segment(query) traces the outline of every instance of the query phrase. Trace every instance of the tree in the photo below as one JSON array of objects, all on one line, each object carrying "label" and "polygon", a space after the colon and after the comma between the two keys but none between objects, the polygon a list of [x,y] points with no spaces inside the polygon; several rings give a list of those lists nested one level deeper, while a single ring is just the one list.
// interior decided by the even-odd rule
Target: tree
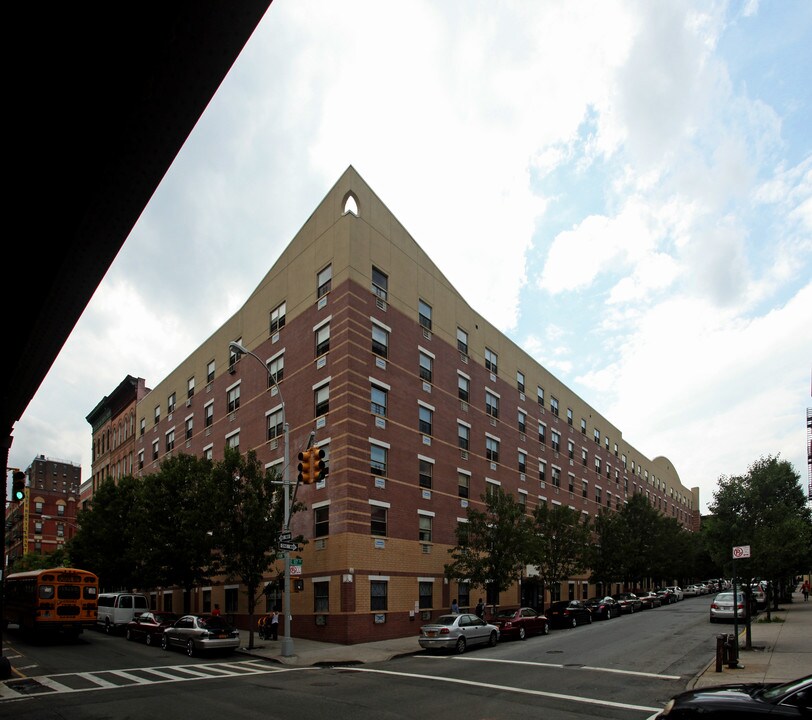
[{"label": "tree", "polygon": [[212,553],[212,535],[216,521],[212,513],[213,508],[212,463],[208,460],[185,454],[181,454],[162,461],[159,472],[144,477],[140,486],[135,510],[135,542],[138,549],[136,571],[143,587],[174,586],[184,588],[184,613],[189,613],[192,587],[210,582],[210,578],[217,573],[218,556]]},{"label": "tree", "polygon": [[522,577],[530,552],[531,524],[523,506],[519,505],[511,494],[507,494],[498,487],[482,496],[485,509],[481,511],[469,506],[467,513],[467,522],[458,524],[456,531],[457,545],[449,550],[452,560],[444,566],[446,577],[450,579],[466,579],[474,586],[485,588],[490,585],[497,594],[504,592]]},{"label": "tree", "polygon": [[135,515],[140,481],[130,476],[124,476],[117,482],[110,478],[104,479],[94,494],[88,509],[81,509],[77,515],[77,534],[65,544],[73,566],[93,572],[99,577],[100,590],[130,589],[136,586],[135,560],[139,550],[133,542]]},{"label": "tree", "polygon": [[583,571],[586,566],[586,555],[591,536],[591,531],[589,525],[581,521],[581,514],[576,510],[560,505],[554,505],[551,509],[545,504],[540,504],[533,512],[530,546],[529,563],[535,565],[542,585],[542,613],[543,609],[543,589]]},{"label": "tree", "polygon": [[626,576],[626,559],[628,543],[626,531],[626,524],[619,513],[603,509],[595,518],[592,525],[593,533],[593,543],[589,551],[589,565],[591,569],[590,582],[609,585],[613,582],[620,580]]},{"label": "tree", "polygon": [[[215,464],[212,475],[216,496],[212,498],[213,516],[221,520],[213,532],[214,547],[220,553],[223,572],[230,578],[236,578],[245,586],[248,601],[249,631],[249,648],[253,647],[255,609],[264,592],[263,578],[275,564],[280,532],[283,528],[285,511],[281,477],[275,469],[263,470],[254,451],[249,451],[245,457],[233,449],[227,448],[222,461]],[[297,503],[290,509],[290,516],[305,506]],[[300,536],[293,540],[302,544],[306,540]]]},{"label": "tree", "polygon": [[9,574],[33,570],[67,567],[70,561],[64,548],[59,548],[54,551],[44,554],[39,552],[27,553],[16,558],[9,569]]}]

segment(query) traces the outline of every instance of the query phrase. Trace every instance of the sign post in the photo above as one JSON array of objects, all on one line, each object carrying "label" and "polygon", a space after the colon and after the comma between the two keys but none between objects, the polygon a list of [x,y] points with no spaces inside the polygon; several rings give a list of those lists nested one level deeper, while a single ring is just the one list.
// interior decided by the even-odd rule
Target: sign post
[{"label": "sign post", "polygon": [[[735,546],[732,548],[733,570],[733,593],[734,637],[734,655],[730,663],[730,667],[738,667],[739,649],[739,643],[738,639],[739,633],[738,624],[737,579],[735,561],[738,559],[750,558],[750,545],[745,546]],[[746,604],[748,601],[748,595],[743,591],[743,595]],[[749,608],[745,605],[745,617],[747,617]]]}]

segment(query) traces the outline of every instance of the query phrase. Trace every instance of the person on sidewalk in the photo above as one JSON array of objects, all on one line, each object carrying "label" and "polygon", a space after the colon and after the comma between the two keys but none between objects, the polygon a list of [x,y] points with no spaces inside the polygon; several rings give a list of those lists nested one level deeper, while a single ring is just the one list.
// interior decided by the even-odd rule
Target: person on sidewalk
[{"label": "person on sidewalk", "polygon": [[218,616],[221,614],[219,606],[219,604],[215,604],[211,614],[214,616]]},{"label": "person on sidewalk", "polygon": [[274,609],[270,617],[271,639],[275,641],[278,639],[279,617],[278,611]]},{"label": "person on sidewalk", "polygon": [[485,614],[485,605],[482,598],[480,598],[476,606],[475,610],[475,614],[480,618],[484,620]]},{"label": "person on sidewalk", "polygon": [[456,598],[454,598],[451,603],[451,613],[456,614],[460,613],[459,612],[459,607],[458,602]]},{"label": "person on sidewalk", "polygon": [[810,592],[810,584],[809,580],[805,580],[802,587],[802,592],[804,597],[804,601],[808,601]]}]

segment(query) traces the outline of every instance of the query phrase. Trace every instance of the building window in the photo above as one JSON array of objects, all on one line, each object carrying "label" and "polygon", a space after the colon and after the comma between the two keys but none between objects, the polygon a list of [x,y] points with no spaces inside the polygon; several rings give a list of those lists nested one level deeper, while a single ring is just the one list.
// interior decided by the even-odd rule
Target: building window
[{"label": "building window", "polygon": [[165,438],[166,452],[170,452],[174,449],[175,435],[174,429],[172,429],[166,433]]},{"label": "building window", "polygon": [[[240,358],[240,354],[237,350],[230,346],[229,347],[229,360],[228,364],[232,370],[234,365]],[[238,344],[242,345],[242,337],[235,339]]]},{"label": "building window", "polygon": [[209,445],[203,449],[202,456],[203,460],[213,460],[213,445]]},{"label": "building window", "polygon": [[330,326],[328,322],[315,329],[315,353],[316,357],[326,354],[329,350],[330,346]]},{"label": "building window", "polygon": [[314,613],[325,613],[329,612],[329,581],[319,581],[313,582],[314,600]]},{"label": "building window", "polygon": [[460,328],[458,326],[457,331],[457,347],[460,352],[466,355],[468,354],[468,333]]},{"label": "building window", "polygon": [[597,457],[596,457],[594,461],[594,465],[596,474],[600,475],[601,473],[601,459]]},{"label": "building window", "polygon": [[546,445],[546,427],[543,423],[539,423],[538,428],[538,435],[539,441],[542,445]]},{"label": "building window", "polygon": [[458,446],[463,450],[469,450],[470,446],[470,427],[465,424],[458,422]]},{"label": "building window", "polygon": [[282,436],[284,431],[283,411],[281,407],[280,408],[269,413],[267,417],[267,440],[271,440],[278,437]]},{"label": "building window", "polygon": [[587,428],[585,419],[582,418],[580,423],[581,431],[582,434],[586,435],[586,430]]},{"label": "building window", "polygon": [[140,436],[143,436],[145,433],[145,418],[141,418],[140,421]]},{"label": "building window", "polygon": [[387,408],[388,390],[385,388],[372,383],[371,388],[371,411],[373,414],[385,417],[387,414]]},{"label": "building window", "polygon": [[329,410],[329,385],[324,385],[314,390],[315,406],[315,417],[319,417],[327,414]]},{"label": "building window", "polygon": [[64,525],[60,524],[58,524],[56,528],[57,532],[57,537],[62,538],[64,537]]},{"label": "building window", "polygon": [[142,470],[144,466],[144,452],[143,450],[139,450],[138,455],[138,470]]},{"label": "building window", "polygon": [[518,469],[520,473],[525,473],[526,469],[527,455],[525,451],[519,450],[518,453]]},{"label": "building window", "polygon": [[490,500],[496,497],[499,490],[499,484],[488,480],[486,480],[486,485],[485,492],[486,498]]},{"label": "building window", "polygon": [[388,350],[389,332],[385,329],[374,323],[372,325],[372,352],[377,355],[384,358],[388,358]]},{"label": "building window", "polygon": [[464,402],[469,402],[470,394],[470,381],[468,377],[458,372],[458,398]]},{"label": "building window", "polygon": [[386,447],[373,444],[370,447],[370,469],[372,474],[378,476],[386,476],[387,472],[387,458],[388,452]]},{"label": "building window", "polygon": [[572,495],[574,492],[575,476],[571,473],[569,473],[568,476],[568,490]]},{"label": "building window", "polygon": [[420,404],[418,408],[419,412],[419,431],[424,435],[432,435],[433,410],[430,408]]},{"label": "building window", "polygon": [[526,433],[526,413],[520,409],[517,414],[518,429],[520,433]]},{"label": "building window", "polygon": [[546,462],[540,459],[539,464],[539,479],[542,484],[546,483]]},{"label": "building window", "polygon": [[458,472],[458,496],[461,498],[468,498],[470,495],[470,476],[467,474],[462,472]]},{"label": "building window", "polygon": [[419,487],[427,489],[431,489],[432,487],[433,463],[427,459],[419,458]]},{"label": "building window", "polygon": [[598,429],[594,429],[593,434],[593,438],[596,444],[600,445],[600,432]]},{"label": "building window", "polygon": [[204,410],[205,426],[207,427],[211,427],[213,423],[213,401],[205,406]]},{"label": "building window", "polygon": [[485,352],[485,366],[488,371],[494,374],[497,374],[498,368],[498,356],[495,352],[490,349],[486,347]]},{"label": "building window", "polygon": [[161,414],[160,409],[160,405],[156,406],[155,405],[154,414],[154,423],[157,424],[160,422],[160,416]]},{"label": "building window", "polygon": [[601,495],[602,493],[601,488],[596,486],[595,489],[595,501],[597,505],[601,505]]},{"label": "building window", "polygon": [[277,332],[285,325],[286,317],[286,304],[284,301],[270,312],[270,325],[269,330],[271,335]]},{"label": "building window", "polygon": [[527,513],[527,494],[524,492],[519,492],[517,496],[517,503],[523,513]]},{"label": "building window", "polygon": [[380,270],[373,266],[372,269],[372,289],[376,296],[386,301],[388,294],[388,276]]},{"label": "building window", "polygon": [[240,407],[240,385],[238,384],[227,391],[227,412],[231,413]]},{"label": "building window", "polygon": [[375,536],[386,537],[387,535],[388,511],[387,507],[376,505],[370,505],[370,529],[371,535]]},{"label": "building window", "polygon": [[587,499],[588,495],[588,482],[586,481],[582,481],[582,497]]},{"label": "building window", "polygon": [[558,401],[555,397],[551,396],[550,401],[550,407],[551,411],[555,416],[559,416],[559,408]]},{"label": "building window", "polygon": [[239,451],[239,432],[235,432],[230,435],[226,437],[226,447],[234,450]]},{"label": "building window", "polygon": [[419,520],[419,541],[422,542],[428,543],[432,542],[432,522],[433,518],[430,516],[421,514],[418,516]]},{"label": "building window", "polygon": [[573,413],[571,408],[567,408],[567,422],[569,426],[573,426]]},{"label": "building window", "polygon": [[560,469],[552,465],[551,472],[552,485],[557,488],[560,488],[560,477],[561,473]]},{"label": "building window", "polygon": [[544,408],[544,389],[539,386],[537,386],[537,401],[540,407]]},{"label": "building window", "polygon": [[175,407],[176,403],[176,393],[172,392],[169,396],[167,400],[167,412],[170,413],[174,412]]},{"label": "building window", "polygon": [[587,466],[588,458],[588,453],[586,449],[582,448],[581,452],[581,456],[582,464],[585,468]]},{"label": "building window", "polygon": [[499,462],[499,441],[496,439],[486,435],[486,459],[492,462]]},{"label": "building window", "polygon": [[433,607],[433,582],[429,581],[419,581],[419,609],[429,609]]},{"label": "building window", "polygon": [[574,445],[573,441],[569,440],[568,441],[568,455],[569,459],[574,459]]},{"label": "building window", "polygon": [[41,520],[37,520],[34,524],[34,532],[37,536],[42,534],[43,524]]},{"label": "building window", "polygon": [[187,398],[192,398],[194,394],[195,390],[195,380],[194,375],[187,380]]},{"label": "building window", "polygon": [[429,330],[432,330],[432,307],[421,299],[419,302],[419,322],[421,326]]},{"label": "building window", "polygon": [[523,372],[517,370],[517,388],[520,393],[525,393],[525,377]]},{"label": "building window", "polygon": [[551,444],[554,451],[557,452],[560,450],[560,433],[554,430],[551,433],[552,443]]},{"label": "building window", "polygon": [[207,365],[207,383],[213,382],[215,374],[215,369],[216,365],[214,360],[211,360]]},{"label": "building window", "polygon": [[494,418],[498,418],[499,414],[499,397],[489,391],[486,390],[486,395],[485,399],[486,405],[486,413]]},{"label": "building window", "polygon": [[185,439],[190,440],[193,435],[193,417],[189,416],[185,421]]},{"label": "building window", "polygon": [[421,351],[419,353],[419,374],[421,379],[427,382],[432,382],[433,368],[433,358],[425,352]]},{"label": "building window", "polygon": [[388,607],[387,597],[388,593],[388,582],[384,580],[370,580],[370,611],[386,611]]},{"label": "building window", "polygon": [[320,298],[328,293],[331,289],[332,270],[331,265],[329,265],[317,274],[317,297]]},{"label": "building window", "polygon": [[329,536],[329,505],[324,505],[314,509],[314,538]]},{"label": "building window", "polygon": [[159,442],[157,439],[153,441],[152,452],[152,458],[153,460],[157,460],[159,456]]},{"label": "building window", "polygon": [[[239,608],[239,587],[226,587],[224,596],[225,598],[225,612],[231,614],[237,613]],[[171,596],[165,596],[165,598]]]}]

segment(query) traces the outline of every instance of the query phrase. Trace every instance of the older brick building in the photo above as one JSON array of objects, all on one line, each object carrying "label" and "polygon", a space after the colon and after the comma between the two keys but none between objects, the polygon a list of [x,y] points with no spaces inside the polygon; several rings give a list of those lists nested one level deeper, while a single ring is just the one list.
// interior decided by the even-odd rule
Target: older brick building
[{"label": "older brick building", "polygon": [[[600,508],[618,508],[633,492],[645,493],[656,508],[690,528],[698,515],[698,491],[684,488],[672,464],[664,457],[649,458],[624,439],[622,432],[477,313],[466,302],[351,166],[325,197],[241,309],[137,404],[136,474],[155,472],[165,457],[180,452],[220,459],[226,446],[253,449],[267,466],[283,464],[282,401],[260,362],[230,353],[229,342],[236,340],[260,357],[278,380],[289,428],[292,460],[315,430],[315,445],[324,449],[330,473],[325,481],[299,488],[298,497],[309,509],[293,517],[293,530],[311,540],[300,553],[305,590],[293,595],[293,635],[350,643],[413,634],[422,618],[448,609],[452,596],[471,606],[482,591],[444,580],[443,567],[469,504],[478,505],[488,486],[500,485],[531,509],[539,503],[561,503],[595,516]],[[201,588],[191,605],[203,610],[213,598],[239,618],[246,601],[235,587]],[[537,603],[539,591],[528,568],[528,578],[500,601]],[[581,577],[561,589],[579,596],[590,591]]]}]

